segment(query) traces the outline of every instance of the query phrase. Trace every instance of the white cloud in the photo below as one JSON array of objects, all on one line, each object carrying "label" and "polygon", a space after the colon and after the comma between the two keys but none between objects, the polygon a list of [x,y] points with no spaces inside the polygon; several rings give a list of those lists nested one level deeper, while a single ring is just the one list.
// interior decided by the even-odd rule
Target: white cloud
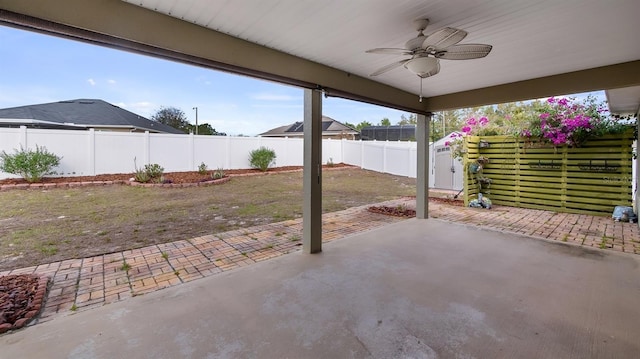
[{"label": "white cloud", "polygon": [[91,86],[95,86],[96,84],[96,82],[91,78],[90,77],[87,81]]},{"label": "white cloud", "polygon": [[114,85],[116,84],[116,81],[112,79],[109,79],[107,82],[109,83],[107,84]]}]

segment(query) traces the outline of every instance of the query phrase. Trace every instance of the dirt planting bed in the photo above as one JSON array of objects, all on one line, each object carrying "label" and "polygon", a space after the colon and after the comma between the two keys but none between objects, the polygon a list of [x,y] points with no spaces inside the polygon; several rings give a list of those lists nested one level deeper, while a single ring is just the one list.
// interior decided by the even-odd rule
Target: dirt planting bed
[{"label": "dirt planting bed", "polygon": [[[41,187],[48,184],[86,183],[84,184],[97,183],[103,184],[108,183],[125,183],[132,182],[134,175],[133,173],[122,173],[118,174],[104,174],[92,176],[47,177],[44,178],[33,187]],[[196,171],[176,172],[171,172],[163,174],[163,184],[195,184],[212,181],[214,171],[209,170],[205,173],[201,173]],[[237,176],[258,175],[287,172],[301,171],[304,168],[300,166],[284,166],[267,169],[269,170],[265,172],[256,169],[244,169],[224,170],[224,175],[230,177]],[[30,183],[21,178],[9,178],[0,180],[0,186],[5,186],[4,189],[9,189],[9,185],[17,185],[22,187]],[[330,166],[325,166],[324,169],[354,167],[343,163]]]}]

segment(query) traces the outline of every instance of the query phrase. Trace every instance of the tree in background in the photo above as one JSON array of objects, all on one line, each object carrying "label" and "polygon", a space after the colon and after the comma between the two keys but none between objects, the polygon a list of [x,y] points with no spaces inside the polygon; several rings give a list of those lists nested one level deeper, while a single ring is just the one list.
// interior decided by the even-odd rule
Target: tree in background
[{"label": "tree in background", "polygon": [[[202,124],[198,124],[198,135],[209,135],[226,136],[226,133],[219,132],[214,129],[210,124],[206,123]],[[189,124],[188,127],[189,130],[188,133],[195,133],[195,125]]]},{"label": "tree in background", "polygon": [[357,126],[351,123],[347,122],[343,122],[344,125],[349,127],[353,129],[356,129],[357,127]]},{"label": "tree in background", "polygon": [[161,107],[156,113],[151,116],[151,120],[167,125],[182,131],[186,133],[190,133],[190,125],[184,112],[178,108],[172,107]]},{"label": "tree in background", "polygon": [[415,114],[409,114],[409,116],[408,117],[403,114],[401,116],[401,120],[396,124],[401,125],[416,125],[417,123],[417,115]]},{"label": "tree in background", "polygon": [[391,121],[387,118],[386,117],[384,118],[380,121],[380,126],[391,126]]},{"label": "tree in background", "polygon": [[[170,126],[186,133],[195,133],[195,126],[189,123],[185,114],[182,110],[174,107],[161,107],[156,113],[151,116],[151,120]],[[226,136],[226,134],[218,132],[207,123],[198,125],[198,135],[219,135]]]},{"label": "tree in background", "polygon": [[356,130],[361,131],[362,129],[363,128],[368,127],[373,125],[369,122],[367,121],[363,121],[356,125],[355,128]]},{"label": "tree in background", "polygon": [[463,119],[462,114],[460,110],[451,110],[447,111],[443,111],[437,112],[431,117],[430,126],[430,141],[434,142],[442,138],[452,132],[459,130],[463,123]]},{"label": "tree in background", "polygon": [[522,125],[538,115],[539,111],[544,104],[538,100],[533,101],[505,103],[493,105],[470,108],[463,110],[465,118],[478,117],[488,117],[496,125],[501,127],[516,128],[522,127]]}]

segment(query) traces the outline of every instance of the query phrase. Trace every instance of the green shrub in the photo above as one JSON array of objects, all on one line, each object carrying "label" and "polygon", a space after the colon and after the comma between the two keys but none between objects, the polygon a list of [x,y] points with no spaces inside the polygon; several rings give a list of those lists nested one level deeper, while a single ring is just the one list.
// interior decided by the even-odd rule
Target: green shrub
[{"label": "green shrub", "polygon": [[250,163],[252,168],[256,168],[262,171],[266,171],[272,164],[275,164],[276,155],[274,150],[265,147],[261,147],[258,149],[250,152]]},{"label": "green shrub", "polygon": [[143,169],[142,168],[138,168],[136,162],[136,158],[134,158],[134,162],[135,172],[134,177],[135,181],[142,183],[146,183],[151,181],[161,183],[159,182],[163,182],[163,176],[164,168],[157,164],[149,164],[145,165]]},{"label": "green shrub", "polygon": [[145,166],[145,171],[149,176],[152,180],[157,180],[161,178],[163,174],[164,170],[165,169],[158,164],[148,164],[146,165]]},{"label": "green shrub", "polygon": [[134,176],[134,178],[136,182],[145,183],[149,182],[151,179],[148,175],[144,169],[136,169]]},{"label": "green shrub", "polygon": [[212,173],[212,177],[215,181],[215,179],[220,179],[225,177],[225,173],[223,169],[222,168],[218,168],[217,170]]},{"label": "green shrub", "polygon": [[198,173],[202,175],[203,175],[207,173],[207,166],[203,161],[198,167]]},{"label": "green shrub", "polygon": [[5,172],[22,176],[26,180],[31,183],[40,181],[44,175],[54,174],[53,168],[59,165],[61,157],[47,151],[45,147],[40,147],[36,145],[36,150],[26,149],[22,148],[19,150],[15,150],[15,154],[7,154],[4,150],[0,155],[0,170]]}]

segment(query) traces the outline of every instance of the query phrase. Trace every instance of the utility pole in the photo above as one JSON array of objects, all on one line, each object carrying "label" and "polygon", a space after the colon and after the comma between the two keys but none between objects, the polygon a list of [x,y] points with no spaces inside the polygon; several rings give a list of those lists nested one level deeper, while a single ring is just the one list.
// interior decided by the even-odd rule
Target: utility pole
[{"label": "utility pole", "polygon": [[442,138],[443,138],[447,135],[446,132],[446,111],[443,111],[442,122],[443,127],[443,131]]},{"label": "utility pole", "polygon": [[195,135],[198,135],[198,107],[193,107],[193,108],[195,111]]}]

